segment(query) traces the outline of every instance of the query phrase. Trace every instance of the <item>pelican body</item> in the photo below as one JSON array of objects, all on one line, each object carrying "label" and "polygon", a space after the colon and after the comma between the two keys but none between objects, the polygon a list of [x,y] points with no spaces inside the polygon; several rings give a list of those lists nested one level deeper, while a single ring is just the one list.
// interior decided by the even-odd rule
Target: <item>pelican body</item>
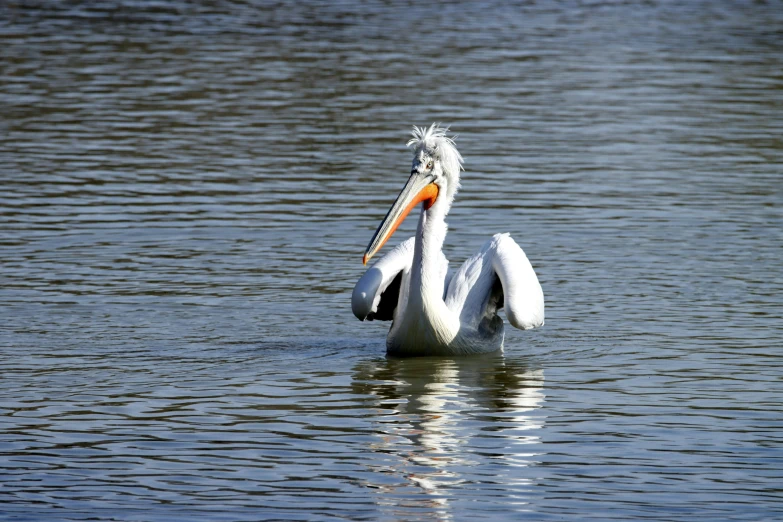
[{"label": "pelican body", "polygon": [[414,126],[408,146],[415,150],[410,177],[370,242],[364,255],[364,264],[377,253],[411,211],[421,202],[421,207],[416,235],[399,244],[370,267],[355,285],[352,296],[352,311],[361,320],[393,320],[387,339],[387,354],[395,356],[454,355],[483,353],[503,349],[504,322],[497,312],[504,307],[510,324],[522,330],[544,325],[544,296],[536,275],[524,252],[508,234],[496,234],[455,272],[450,273],[442,248],[447,232],[446,217],[459,187],[462,158],[452,138],[446,136],[446,130],[433,123],[429,128]]}]

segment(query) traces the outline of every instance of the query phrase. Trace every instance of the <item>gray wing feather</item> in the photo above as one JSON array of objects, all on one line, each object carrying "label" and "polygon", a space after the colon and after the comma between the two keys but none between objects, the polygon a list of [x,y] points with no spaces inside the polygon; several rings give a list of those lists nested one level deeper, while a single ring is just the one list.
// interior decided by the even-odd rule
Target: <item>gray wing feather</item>
[{"label": "gray wing feather", "polygon": [[413,257],[414,238],[412,237],[397,246],[384,256],[368,269],[355,285],[352,295],[352,309],[355,316],[361,320],[391,320],[399,299],[400,288],[403,272],[409,272]]}]

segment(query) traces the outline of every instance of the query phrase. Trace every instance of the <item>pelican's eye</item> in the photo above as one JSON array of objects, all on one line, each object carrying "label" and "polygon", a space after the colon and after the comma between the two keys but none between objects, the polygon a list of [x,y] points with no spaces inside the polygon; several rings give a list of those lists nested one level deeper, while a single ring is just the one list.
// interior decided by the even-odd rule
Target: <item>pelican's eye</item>
[{"label": "pelican's eye", "polygon": [[433,167],[433,162],[431,159],[427,164],[426,168],[429,170],[431,170]]}]

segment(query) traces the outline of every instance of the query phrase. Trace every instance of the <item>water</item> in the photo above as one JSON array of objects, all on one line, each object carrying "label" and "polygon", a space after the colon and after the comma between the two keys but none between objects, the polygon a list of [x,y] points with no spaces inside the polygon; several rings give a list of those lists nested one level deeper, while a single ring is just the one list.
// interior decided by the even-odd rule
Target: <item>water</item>
[{"label": "water", "polygon": [[[783,334],[783,182],[783,10],[777,2],[656,2],[637,4],[563,3],[394,6],[386,4],[274,5],[219,2],[206,6],[175,2],[14,3],[0,5],[0,315],[0,518],[8,520],[74,519],[169,520],[215,519],[500,520],[654,519],[767,520],[783,518],[783,364],[780,351]],[[361,274],[363,249],[406,178],[410,157],[404,146],[410,124],[450,123],[466,161],[461,190],[450,216],[446,252],[454,267],[496,232],[507,231],[524,247],[538,274],[547,298],[547,325],[531,333],[507,329],[505,353],[480,358],[397,360],[383,356],[387,323],[359,323],[350,312],[350,291]],[[416,224],[411,219],[391,242],[410,236]]]}]

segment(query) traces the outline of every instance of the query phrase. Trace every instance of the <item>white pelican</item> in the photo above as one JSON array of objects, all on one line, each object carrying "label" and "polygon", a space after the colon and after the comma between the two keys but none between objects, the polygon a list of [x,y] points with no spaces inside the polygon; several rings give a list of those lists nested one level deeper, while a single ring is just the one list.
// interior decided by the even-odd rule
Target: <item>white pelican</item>
[{"label": "white pelican", "polygon": [[459,186],[462,158],[452,138],[446,136],[446,130],[433,123],[429,128],[414,126],[408,146],[414,146],[414,155],[410,177],[370,242],[364,255],[364,265],[382,247],[418,202],[423,204],[416,235],[398,245],[369,268],[356,284],[352,296],[352,311],[361,320],[393,320],[387,339],[387,353],[396,356],[474,354],[502,349],[504,336],[503,320],[496,313],[505,306],[507,319],[517,328],[528,329],[544,325],[544,296],[536,275],[524,252],[508,234],[496,234],[455,273],[450,273],[442,248],[447,231],[445,219]]}]

